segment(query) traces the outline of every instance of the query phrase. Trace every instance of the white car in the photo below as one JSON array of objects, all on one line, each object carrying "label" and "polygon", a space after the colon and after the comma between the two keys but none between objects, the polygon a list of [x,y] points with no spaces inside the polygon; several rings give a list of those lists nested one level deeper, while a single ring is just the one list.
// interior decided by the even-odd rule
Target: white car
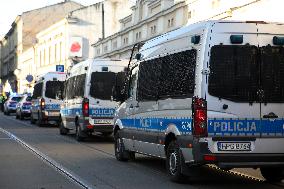
[{"label": "white car", "polygon": [[32,99],[30,95],[25,94],[22,98],[17,104],[16,109],[16,119],[21,119],[21,120],[25,118],[26,117],[30,117],[31,113],[32,112],[30,110],[32,102],[31,104]]},{"label": "white car", "polygon": [[21,100],[22,96],[23,95],[12,95],[14,96],[10,96],[4,104],[4,114],[6,115],[10,115],[10,113],[16,113],[16,109],[17,103]]}]

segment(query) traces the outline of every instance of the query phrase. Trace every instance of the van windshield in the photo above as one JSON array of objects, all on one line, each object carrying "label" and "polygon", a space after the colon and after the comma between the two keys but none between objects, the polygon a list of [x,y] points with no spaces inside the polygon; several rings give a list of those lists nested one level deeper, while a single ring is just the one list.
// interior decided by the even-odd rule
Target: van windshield
[{"label": "van windshield", "polygon": [[61,96],[64,90],[64,82],[62,81],[47,81],[46,84],[46,88],[45,95],[47,98],[56,99],[61,99]]},{"label": "van windshield", "polygon": [[105,100],[110,100],[112,95],[112,90],[115,84],[115,80],[116,74],[112,72],[93,72],[91,76],[91,82],[90,93],[91,97],[100,99]]},{"label": "van windshield", "polygon": [[[271,47],[273,46],[260,47],[245,45],[246,46],[226,45],[218,45],[211,48],[211,50],[209,84],[208,89],[210,95],[236,102],[284,102],[284,81],[283,77],[284,71],[284,52],[283,47]],[[263,91],[264,96],[258,96],[260,90]]]}]

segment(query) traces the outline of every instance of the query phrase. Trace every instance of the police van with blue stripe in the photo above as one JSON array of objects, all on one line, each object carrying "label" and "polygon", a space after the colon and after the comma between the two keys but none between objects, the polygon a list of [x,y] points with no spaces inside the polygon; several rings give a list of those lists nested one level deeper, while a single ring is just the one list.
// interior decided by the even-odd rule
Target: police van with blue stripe
[{"label": "police van with blue stripe", "polygon": [[65,135],[71,132],[76,133],[76,140],[81,141],[83,140],[95,132],[101,133],[106,136],[112,134],[113,130],[113,118],[115,110],[118,106],[118,102],[112,100],[112,93],[113,87],[123,85],[125,71],[128,61],[124,60],[98,59],[91,59],[75,64],[71,69],[65,84],[64,101],[61,111],[60,135]]},{"label": "police van with blue stripe", "polygon": [[64,89],[64,82],[66,78],[66,73],[62,72],[48,72],[48,73],[38,76],[36,80],[32,97],[31,114],[31,122],[32,124],[36,123],[38,126],[42,126],[43,124],[52,123],[52,122],[58,125],[60,120],[60,107],[62,103],[62,96]]},{"label": "police van with blue stripe", "polygon": [[193,169],[200,165],[214,164],[223,169],[229,169],[239,167],[260,168],[262,174],[268,181],[279,182],[284,178],[284,76],[284,25],[279,23],[222,21],[208,21],[186,26],[152,39],[143,44],[137,44],[135,49],[141,47],[136,56],[137,61],[132,60],[125,92],[116,94],[114,98],[123,102],[117,110],[114,121],[115,151],[116,158],[121,161],[125,161],[135,157],[135,153],[139,153],[166,159],[167,171],[173,181],[181,181],[192,173]]}]

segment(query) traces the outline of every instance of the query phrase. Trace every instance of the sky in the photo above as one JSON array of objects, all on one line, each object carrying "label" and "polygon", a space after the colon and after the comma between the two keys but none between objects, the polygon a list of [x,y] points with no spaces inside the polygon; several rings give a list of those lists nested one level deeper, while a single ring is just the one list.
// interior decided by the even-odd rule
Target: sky
[{"label": "sky", "polygon": [[[0,11],[0,40],[1,40],[11,27],[11,25],[14,21],[17,16],[17,15],[21,15],[22,13],[23,12],[38,8],[53,4],[55,4],[64,1],[62,0],[1,0]],[[85,5],[90,5],[101,1],[103,0],[72,0]]]}]

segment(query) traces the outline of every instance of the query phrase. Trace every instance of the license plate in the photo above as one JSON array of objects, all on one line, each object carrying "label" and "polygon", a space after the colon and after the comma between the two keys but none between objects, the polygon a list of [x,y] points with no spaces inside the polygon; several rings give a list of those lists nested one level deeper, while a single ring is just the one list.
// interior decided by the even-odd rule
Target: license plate
[{"label": "license plate", "polygon": [[100,125],[105,124],[109,125],[113,125],[113,120],[98,119],[94,119],[93,122],[94,126],[96,124]]},{"label": "license plate", "polygon": [[251,151],[251,142],[217,142],[218,151]]},{"label": "license plate", "polygon": [[48,112],[48,116],[59,116],[59,112]]}]

